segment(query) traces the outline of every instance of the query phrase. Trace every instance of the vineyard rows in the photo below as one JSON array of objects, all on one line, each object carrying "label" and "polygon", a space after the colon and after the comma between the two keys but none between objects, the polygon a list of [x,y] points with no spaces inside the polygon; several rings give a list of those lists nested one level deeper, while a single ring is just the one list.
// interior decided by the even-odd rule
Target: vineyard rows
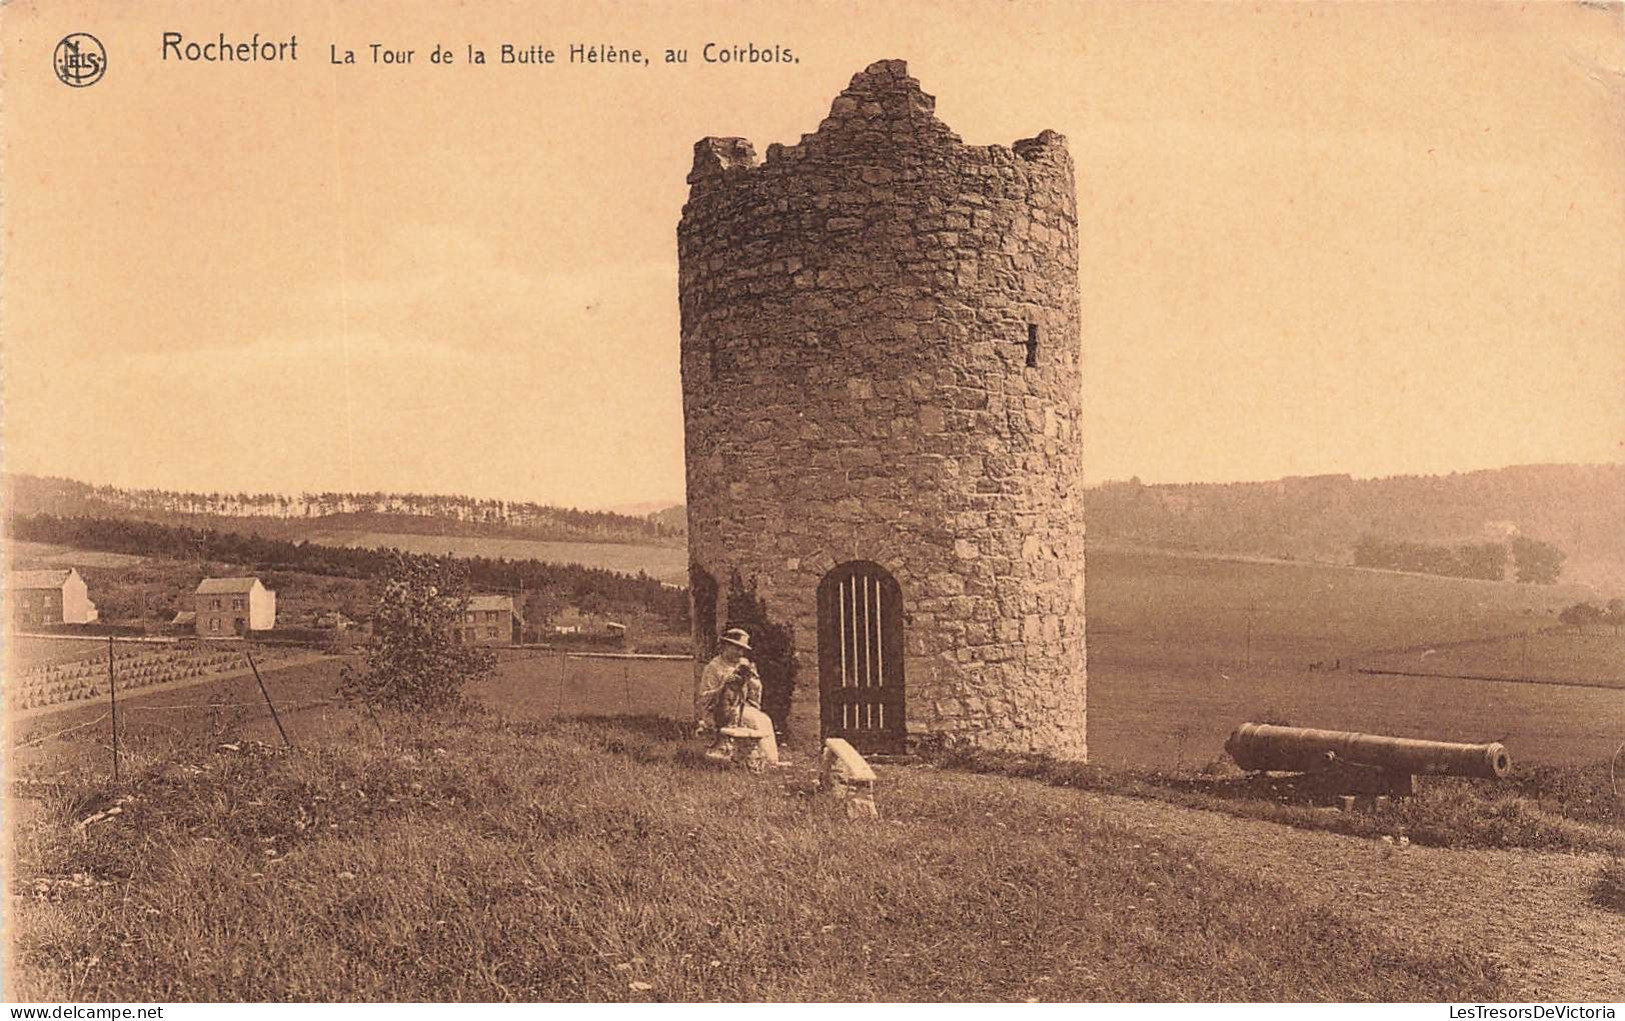
[{"label": "vineyard rows", "polygon": [[[119,692],[170,682],[202,678],[231,673],[249,668],[244,649],[173,648],[151,649],[119,648],[115,646],[113,673]],[[107,658],[103,655],[65,662],[45,663],[20,672],[12,678],[9,702],[17,709],[39,708],[107,696],[108,668]],[[281,658],[285,653],[279,650],[262,649],[255,655],[258,662]]]}]

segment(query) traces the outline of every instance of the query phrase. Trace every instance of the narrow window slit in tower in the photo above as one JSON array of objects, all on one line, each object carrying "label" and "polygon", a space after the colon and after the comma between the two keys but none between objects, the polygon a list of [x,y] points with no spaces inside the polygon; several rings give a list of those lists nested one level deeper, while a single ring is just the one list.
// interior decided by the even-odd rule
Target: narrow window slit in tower
[{"label": "narrow window slit in tower", "polygon": [[1025,344],[1026,348],[1026,367],[1037,367],[1038,361],[1039,339],[1039,327],[1035,324],[1028,324],[1027,337]]}]

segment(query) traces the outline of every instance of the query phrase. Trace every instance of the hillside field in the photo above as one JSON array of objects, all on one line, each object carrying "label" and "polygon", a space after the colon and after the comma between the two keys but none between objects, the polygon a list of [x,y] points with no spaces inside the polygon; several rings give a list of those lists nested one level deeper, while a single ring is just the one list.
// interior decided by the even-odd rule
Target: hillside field
[{"label": "hillside field", "polygon": [[69,546],[14,540],[8,540],[7,545],[10,566],[14,569],[79,568],[82,574],[85,568],[122,568],[140,565],[149,558],[128,554],[77,549]]},{"label": "hillside field", "polygon": [[439,535],[397,532],[352,531],[323,529],[310,531],[308,540],[317,544],[364,548],[391,547],[414,553],[514,559],[530,559],[559,564],[574,564],[634,575],[641,572],[660,581],[676,585],[687,585],[687,555],[685,547],[583,542],[564,542],[468,535]]}]

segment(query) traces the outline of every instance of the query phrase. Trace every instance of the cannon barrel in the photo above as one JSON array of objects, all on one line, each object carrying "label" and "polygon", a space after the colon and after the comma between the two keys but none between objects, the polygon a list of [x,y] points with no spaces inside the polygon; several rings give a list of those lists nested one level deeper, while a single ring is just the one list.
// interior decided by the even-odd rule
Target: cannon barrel
[{"label": "cannon barrel", "polygon": [[1310,772],[1337,762],[1412,774],[1442,774],[1494,779],[1504,778],[1510,770],[1510,757],[1501,743],[1471,744],[1433,741],[1252,723],[1244,723],[1231,734],[1224,748],[1243,770]]}]

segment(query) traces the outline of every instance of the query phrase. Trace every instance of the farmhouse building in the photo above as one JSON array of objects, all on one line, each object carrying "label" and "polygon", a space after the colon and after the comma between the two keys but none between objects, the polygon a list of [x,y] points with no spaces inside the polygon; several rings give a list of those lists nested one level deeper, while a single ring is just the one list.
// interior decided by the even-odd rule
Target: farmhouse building
[{"label": "farmhouse building", "polygon": [[276,593],[266,588],[256,577],[205,578],[195,590],[195,618],[196,632],[200,637],[215,638],[239,636],[251,631],[271,630],[276,625]]},{"label": "farmhouse building", "polygon": [[514,606],[513,597],[505,595],[476,595],[471,597],[461,623],[455,629],[454,634],[457,641],[468,644],[495,645],[509,645],[514,643],[519,630],[525,622]]},{"label": "farmhouse building", "polygon": [[27,570],[12,573],[8,584],[9,618],[15,628],[92,623],[98,619],[98,610],[88,597],[87,585],[75,568],[63,570]]},{"label": "farmhouse building", "polygon": [[554,635],[586,635],[625,632],[625,625],[609,621],[598,615],[585,612],[574,606],[565,606],[552,617],[551,630]]},{"label": "farmhouse building", "polygon": [[1085,758],[1086,696],[1079,239],[1073,163],[1063,137],[1049,130],[1005,145],[967,145],[934,115],[934,101],[899,61],[879,61],[853,77],[816,130],[793,145],[771,144],[762,160],[746,138],[711,137],[697,143],[678,235],[681,354],[696,677],[723,627],[745,627],[764,682],[764,708],[795,742],[841,736],[864,752],[940,744]]}]

